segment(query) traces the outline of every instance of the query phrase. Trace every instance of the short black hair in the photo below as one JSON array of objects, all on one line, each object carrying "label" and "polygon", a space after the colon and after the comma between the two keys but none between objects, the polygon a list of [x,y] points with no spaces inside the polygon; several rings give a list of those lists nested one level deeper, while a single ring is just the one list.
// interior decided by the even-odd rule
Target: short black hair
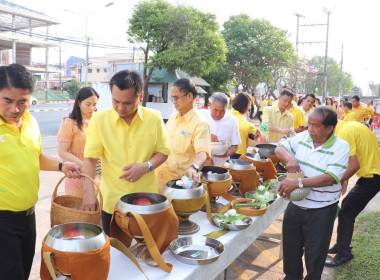
[{"label": "short black hair", "polygon": [[326,127],[331,126],[335,127],[337,123],[337,116],[336,112],[329,107],[327,106],[320,106],[313,110],[311,114],[317,114],[322,117],[322,124]]},{"label": "short black hair", "polygon": [[311,93],[312,94],[308,94],[304,97],[305,101],[309,96],[313,98],[315,102],[316,96],[315,95]]},{"label": "short black hair", "polygon": [[111,78],[109,85],[112,93],[112,88],[115,84],[120,90],[125,90],[131,88],[131,87],[135,88],[135,96],[139,96],[143,90],[144,85],[143,80],[141,76],[137,71],[127,70],[123,70],[118,72]]},{"label": "short black hair", "polygon": [[234,109],[242,114],[244,113],[247,108],[248,104],[250,104],[251,100],[251,98],[247,93],[243,92],[237,94],[232,102],[232,106]]},{"label": "short black hair", "polygon": [[352,107],[352,103],[350,102],[344,102],[343,105],[344,107],[348,107],[351,111]]},{"label": "short black hair", "polygon": [[18,64],[12,64],[8,66],[0,66],[0,90],[3,90],[5,88],[9,89],[13,88],[17,88],[25,90],[29,90],[32,93],[34,90],[34,84],[35,84],[32,73],[25,66]]},{"label": "short black hair", "polygon": [[192,93],[194,99],[195,99],[198,93],[195,84],[190,79],[186,78],[181,78],[176,81],[173,86],[178,87],[180,92],[184,92],[185,94]]},{"label": "short black hair", "polygon": [[355,95],[351,97],[351,99],[355,99],[356,101],[360,101],[360,97],[357,95]]},{"label": "short black hair", "polygon": [[286,95],[291,97],[292,99],[294,95],[294,94],[291,89],[287,88],[285,88],[280,92],[280,96],[282,96]]}]

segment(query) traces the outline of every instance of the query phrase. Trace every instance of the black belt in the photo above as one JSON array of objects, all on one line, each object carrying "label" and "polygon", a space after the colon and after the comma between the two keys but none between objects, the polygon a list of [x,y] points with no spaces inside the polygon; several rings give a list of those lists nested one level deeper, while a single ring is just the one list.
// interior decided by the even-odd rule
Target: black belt
[{"label": "black belt", "polygon": [[0,210],[0,216],[29,216],[33,214],[34,214],[35,210],[35,205],[27,210],[23,211],[14,211],[4,210]]}]

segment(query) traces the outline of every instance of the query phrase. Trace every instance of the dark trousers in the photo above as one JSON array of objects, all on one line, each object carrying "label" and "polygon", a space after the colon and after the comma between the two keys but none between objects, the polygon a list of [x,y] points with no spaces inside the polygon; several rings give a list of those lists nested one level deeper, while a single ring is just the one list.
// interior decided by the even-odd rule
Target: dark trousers
[{"label": "dark trousers", "polygon": [[31,269],[35,252],[36,232],[35,214],[28,216],[0,215],[0,279],[19,280],[27,280],[29,276]]},{"label": "dark trousers", "polygon": [[305,280],[320,280],[328,250],[333,228],[337,207],[337,203],[323,208],[311,209],[303,209],[290,202],[285,213],[283,223],[283,255],[284,271],[286,280],[296,280],[303,279],[303,268],[302,257],[304,253],[307,273]]},{"label": "dark trousers", "polygon": [[104,211],[102,211],[102,227],[104,232],[109,236],[110,236],[110,225],[112,217],[112,214],[110,214]]},{"label": "dark trousers", "polygon": [[343,200],[341,209],[338,218],[337,240],[338,248],[338,254],[343,257],[351,257],[350,246],[354,228],[355,219],[368,203],[380,190],[380,175],[376,175],[372,178],[359,178],[354,187],[347,195]]},{"label": "dark trousers", "polygon": [[258,111],[257,116],[260,121],[261,124],[262,122],[262,116],[263,112],[262,111]]},{"label": "dark trousers", "polygon": [[254,114],[254,110],[255,110],[254,106],[251,106],[250,111],[250,118],[253,119]]}]

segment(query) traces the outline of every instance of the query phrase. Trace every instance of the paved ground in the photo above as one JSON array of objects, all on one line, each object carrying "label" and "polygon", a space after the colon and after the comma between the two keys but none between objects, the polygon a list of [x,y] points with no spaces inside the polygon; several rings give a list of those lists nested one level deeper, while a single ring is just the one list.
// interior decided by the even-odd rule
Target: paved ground
[{"label": "paved ground", "polygon": [[[279,243],[269,242],[267,241],[257,240],[249,246],[237,260],[230,265],[227,276],[229,280],[251,280],[255,279],[262,280],[269,280],[278,279],[283,277],[282,268],[283,263],[279,258]],[[50,228],[50,215],[51,195],[57,183],[62,176],[61,172],[49,172],[41,171],[40,176],[40,184],[39,199],[36,206],[37,234],[36,254],[35,256],[31,275],[29,279],[34,280],[39,279],[40,253],[42,240]],[[281,239],[282,215],[263,233],[263,236],[275,239]],[[380,211],[380,192],[367,206],[364,211],[366,212],[375,211]],[[333,279],[333,275],[334,269],[329,268],[325,268],[322,276],[322,280],[328,280]],[[331,244],[334,244],[336,239],[336,224],[332,238]],[[351,178],[349,185],[350,190],[356,181],[356,178]],[[59,189],[63,191],[64,185]],[[257,121],[253,122],[258,125]]]}]

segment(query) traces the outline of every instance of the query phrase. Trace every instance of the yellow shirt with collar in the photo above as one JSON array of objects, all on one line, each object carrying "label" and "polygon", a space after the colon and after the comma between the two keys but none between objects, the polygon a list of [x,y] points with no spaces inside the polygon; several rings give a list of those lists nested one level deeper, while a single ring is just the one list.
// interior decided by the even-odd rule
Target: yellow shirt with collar
[{"label": "yellow shirt with collar", "polygon": [[346,113],[344,113],[343,117],[343,121],[357,121],[357,118],[355,113],[351,110]]},{"label": "yellow shirt with collar", "polygon": [[255,104],[255,100],[256,100],[255,96],[252,96],[251,102],[251,106],[254,106]]},{"label": "yellow shirt with collar", "polygon": [[242,144],[238,145],[238,148],[236,152],[238,154],[243,154],[247,153],[248,134],[255,134],[257,130],[255,126],[251,123],[247,121],[246,117],[238,111],[233,109],[230,113],[237,118],[239,130],[240,137],[241,139],[241,143]]},{"label": "yellow shirt with collar", "polygon": [[260,106],[259,111],[263,112],[264,109],[267,105],[267,101],[265,100],[260,100],[259,105]]},{"label": "yellow shirt with collar", "polygon": [[360,104],[357,108],[353,107],[352,109],[356,116],[357,121],[361,122],[366,121],[364,120],[368,118],[368,108]]},{"label": "yellow shirt with collar", "polygon": [[14,126],[8,124],[0,118],[0,210],[19,211],[24,211],[35,205],[38,199],[39,181],[39,175],[40,167],[39,158],[42,153],[42,148],[40,132],[38,124],[34,117],[27,112],[23,116],[22,126],[20,131]]},{"label": "yellow shirt with collar", "polygon": [[289,112],[293,115],[293,121],[294,129],[298,129],[300,127],[304,127],[306,124],[304,116],[302,112],[294,105],[293,105],[291,110],[290,108]]},{"label": "yellow shirt with collar", "polygon": [[89,158],[102,158],[102,171],[101,184],[100,188],[103,196],[103,210],[112,215],[116,203],[125,194],[136,192],[158,192],[154,172],[145,173],[137,182],[131,182],[118,178],[125,172],[121,169],[132,163],[142,163],[148,161],[155,153],[170,154],[170,149],[169,142],[160,113],[158,111],[139,106],[137,112],[129,126],[124,119],[120,118],[117,112],[112,108],[94,113],[90,121],[86,134],[86,141],[84,157]]},{"label": "yellow shirt with collar", "polygon": [[[292,115],[289,111],[285,110],[282,114],[277,103],[276,105],[268,107],[265,108],[263,115],[263,123],[271,124],[278,127],[279,128],[284,129],[293,128],[293,117]],[[280,140],[283,136],[283,134],[275,132],[274,132],[269,131],[269,130],[264,133],[268,136],[269,142],[279,142]]]},{"label": "yellow shirt with collar", "polygon": [[375,111],[374,107],[371,105],[370,105],[366,108],[368,108],[368,114],[370,119],[373,119]]},{"label": "yellow shirt with collar", "polygon": [[273,100],[272,98],[268,98],[267,101],[267,106],[272,106]]},{"label": "yellow shirt with collar", "polygon": [[366,126],[356,121],[339,121],[336,127],[335,131],[336,135],[349,143],[350,149],[350,156],[356,156],[360,165],[360,169],[355,173],[359,177],[372,178],[374,174],[380,175],[380,150],[378,146],[377,138],[370,129]]}]

